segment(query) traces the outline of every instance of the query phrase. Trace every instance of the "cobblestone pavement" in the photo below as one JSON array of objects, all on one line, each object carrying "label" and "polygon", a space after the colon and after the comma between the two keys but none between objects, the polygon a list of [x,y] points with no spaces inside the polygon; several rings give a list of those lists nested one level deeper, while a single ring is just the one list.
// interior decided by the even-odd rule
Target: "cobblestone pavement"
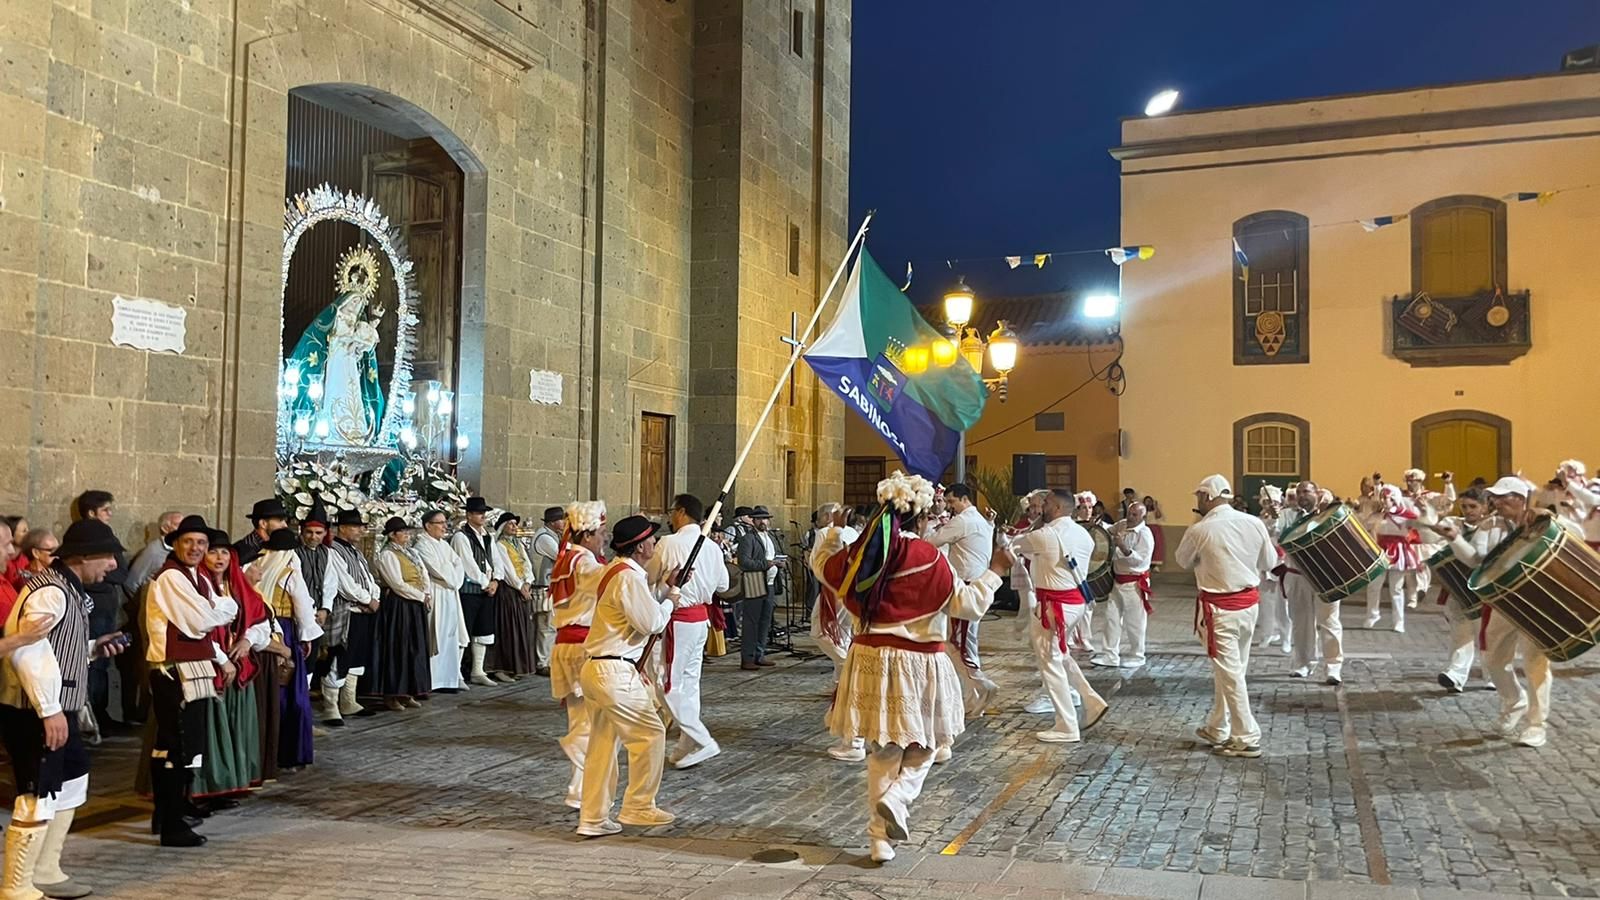
[{"label": "cobblestone pavement", "polygon": [[1489,735],[1498,704],[1491,690],[1447,696],[1434,681],[1443,656],[1444,626],[1434,607],[1413,611],[1408,635],[1361,628],[1364,609],[1345,609],[1346,685],[1339,690],[1287,677],[1287,659],[1272,647],[1251,660],[1251,696],[1264,728],[1264,758],[1225,761],[1200,749],[1191,735],[1211,702],[1210,668],[1190,630],[1192,588],[1159,583],[1149,666],[1134,672],[1089,671],[1113,708],[1082,745],[1043,745],[1031,736],[1048,721],[1020,710],[1037,681],[1012,618],[985,623],[985,659],[1005,691],[992,714],[972,722],[950,763],[936,767],[913,811],[913,834],[899,860],[879,870],[863,866],[863,767],[830,760],[821,720],[832,681],[827,660],[778,656],[778,668],[739,672],[735,654],[707,666],[705,716],[725,752],[696,770],[667,772],[659,802],[680,816],[673,826],[586,843],[570,836],[576,816],[561,804],[567,766],[554,741],[565,725],[543,678],[436,699],[423,710],[364,718],[318,742],[316,767],[289,776],[204,827],[212,842],[202,851],[157,850],[143,828],[149,809],[127,793],[137,748],[132,738],[111,739],[97,751],[91,806],[79,819],[86,834],[69,844],[67,865],[109,897],[216,896],[216,878],[248,870],[264,896],[643,896],[938,897],[951,896],[1370,897],[1595,896],[1600,884],[1599,720],[1590,663],[1558,665],[1550,744],[1541,750],[1520,749]]}]

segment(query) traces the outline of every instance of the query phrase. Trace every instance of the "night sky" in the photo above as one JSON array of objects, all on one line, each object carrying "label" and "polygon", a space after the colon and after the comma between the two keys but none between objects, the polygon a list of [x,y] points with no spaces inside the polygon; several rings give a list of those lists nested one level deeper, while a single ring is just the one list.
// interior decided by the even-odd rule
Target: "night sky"
[{"label": "night sky", "polygon": [[[855,0],[853,13],[850,190],[852,232],[868,208],[878,209],[867,245],[882,267],[898,280],[909,258],[917,271],[911,294],[919,303],[938,297],[955,279],[943,260],[1110,246],[1118,242],[1118,173],[1106,149],[1119,144],[1119,118],[1141,114],[1147,98],[1168,85],[1181,90],[1180,111],[1555,72],[1564,52],[1600,42],[1600,0],[1238,0],[1092,4],[1066,0]],[[1083,256],[1010,272],[999,259],[955,264],[982,297],[1115,287],[1115,268],[1102,257]]]}]

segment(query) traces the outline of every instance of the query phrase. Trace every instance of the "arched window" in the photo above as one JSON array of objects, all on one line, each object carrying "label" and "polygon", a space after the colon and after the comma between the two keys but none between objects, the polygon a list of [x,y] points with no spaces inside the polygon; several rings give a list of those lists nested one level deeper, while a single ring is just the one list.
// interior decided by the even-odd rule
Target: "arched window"
[{"label": "arched window", "polygon": [[1239,252],[1233,253],[1234,343],[1235,365],[1299,363],[1309,362],[1309,222],[1305,216],[1286,210],[1269,210],[1248,215],[1234,222],[1233,238]]},{"label": "arched window", "polygon": [[1245,498],[1254,510],[1262,484],[1272,484],[1281,488],[1309,477],[1310,427],[1308,420],[1285,413],[1263,413],[1241,419],[1234,423],[1235,495]]},{"label": "arched window", "polygon": [[1458,195],[1432,200],[1417,207],[1410,213],[1412,244],[1412,294],[1425,292],[1435,299],[1473,297],[1506,286],[1506,204],[1499,200],[1482,196]]}]

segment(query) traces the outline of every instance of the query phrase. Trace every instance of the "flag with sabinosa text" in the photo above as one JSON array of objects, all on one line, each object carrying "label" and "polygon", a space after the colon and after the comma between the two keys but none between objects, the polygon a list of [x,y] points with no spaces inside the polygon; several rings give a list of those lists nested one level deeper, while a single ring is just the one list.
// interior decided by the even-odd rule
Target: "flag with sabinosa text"
[{"label": "flag with sabinosa text", "polygon": [[937,481],[956,456],[960,434],[978,422],[988,395],[979,373],[948,344],[935,354],[935,342],[949,340],[924,320],[913,305],[863,248],[849,277],[835,318],[805,353],[805,360],[824,382],[893,447],[909,472]]}]

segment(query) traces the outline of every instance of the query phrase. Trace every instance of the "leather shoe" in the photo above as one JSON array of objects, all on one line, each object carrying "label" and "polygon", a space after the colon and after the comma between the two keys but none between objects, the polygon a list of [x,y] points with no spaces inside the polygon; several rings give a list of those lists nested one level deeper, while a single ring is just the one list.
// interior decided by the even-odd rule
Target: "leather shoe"
[{"label": "leather shoe", "polygon": [[776,665],[776,663],[764,658],[756,660],[756,665],[760,667],[772,667]]},{"label": "leather shoe", "polygon": [[740,669],[746,671],[757,671],[760,667],[758,663],[750,661],[745,661],[741,663]]}]

